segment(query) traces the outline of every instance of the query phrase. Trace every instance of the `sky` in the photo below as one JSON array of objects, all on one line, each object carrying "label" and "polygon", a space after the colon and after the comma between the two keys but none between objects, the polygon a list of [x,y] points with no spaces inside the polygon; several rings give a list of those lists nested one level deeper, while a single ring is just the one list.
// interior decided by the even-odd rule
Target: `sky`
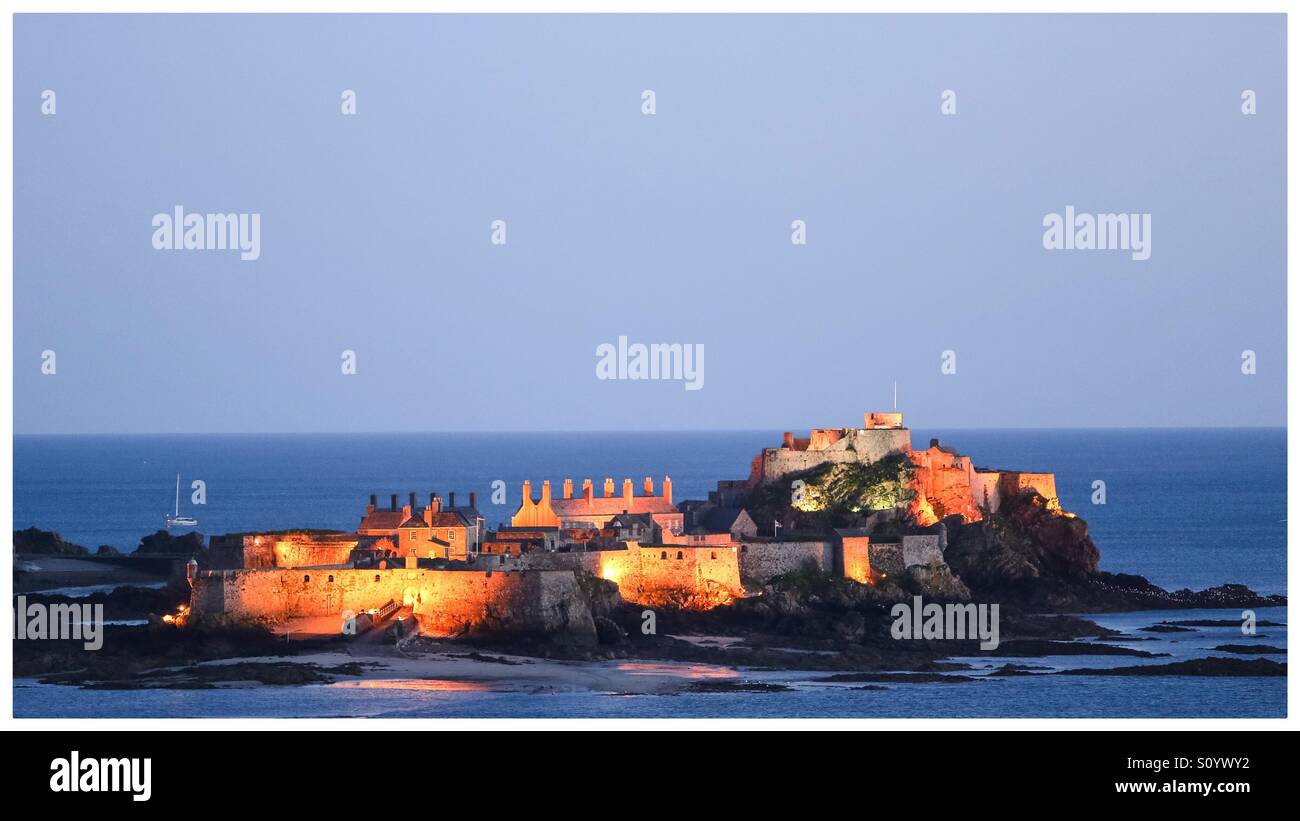
[{"label": "sky", "polygon": [[[1285,426],[1285,23],[1282,15],[952,16],[578,16],[16,15],[14,30],[14,424],[16,433],[789,429],[860,425],[863,411],[899,408],[912,427]],[[153,217],[179,206],[187,212],[259,214],[260,258],[243,261],[237,251],[155,249]],[[1124,250],[1045,249],[1044,217],[1076,212],[1150,214],[1151,258],[1140,261]],[[677,380],[598,379],[598,348],[619,341],[704,346],[700,390]],[[1243,90],[1255,92],[1256,114],[1242,113]],[[343,91],[355,91],[356,114],[343,114]],[[55,114],[42,112],[44,90],[55,91]],[[806,244],[792,243],[794,221],[804,221]],[[495,220],[505,221],[505,245],[492,242]],[[355,352],[355,373],[343,374],[343,351]],[[1254,351],[1255,374],[1241,372],[1245,350]]]}]

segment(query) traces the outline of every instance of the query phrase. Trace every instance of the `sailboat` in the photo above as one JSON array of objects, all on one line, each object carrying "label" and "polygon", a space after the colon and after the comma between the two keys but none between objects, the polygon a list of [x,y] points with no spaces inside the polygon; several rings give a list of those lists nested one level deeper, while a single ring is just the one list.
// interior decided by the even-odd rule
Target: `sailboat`
[{"label": "sailboat", "polygon": [[179,515],[179,495],[180,475],[177,473],[176,486],[176,490],[175,511],[174,515],[166,515],[166,520],[167,528],[178,527],[190,527],[197,526],[197,519],[189,516],[183,516]]}]

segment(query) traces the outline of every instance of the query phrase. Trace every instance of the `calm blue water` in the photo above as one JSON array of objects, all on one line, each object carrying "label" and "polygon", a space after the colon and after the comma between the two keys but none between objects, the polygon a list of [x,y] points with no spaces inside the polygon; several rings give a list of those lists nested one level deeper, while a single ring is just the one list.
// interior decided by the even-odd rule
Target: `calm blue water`
[{"label": "calm blue water", "polygon": [[[786,683],[794,689],[785,692],[729,694],[621,695],[586,692],[439,692],[422,689],[370,689],[318,685],[286,688],[266,687],[214,690],[92,691],[22,680],[14,682],[15,717],[362,717],[385,718],[546,717],[636,718],[767,717],[844,718],[922,717],[1278,717],[1286,715],[1286,678],[1231,678],[1064,676],[993,677],[965,683],[886,685],[884,690],[859,690],[850,685],[815,683],[824,673],[736,671],[744,680]],[[1217,644],[1251,642],[1286,648],[1286,627],[1259,627],[1260,637],[1244,640],[1238,627],[1202,628],[1193,633],[1143,634],[1136,629],[1165,619],[1196,618],[1237,619],[1240,611],[1153,612],[1107,615],[1096,620],[1132,636],[1128,646],[1170,655],[1166,658],[1076,657],[965,659],[978,667],[974,676],[1010,662],[1052,670],[1156,664],[1209,655]],[[1286,622],[1286,607],[1257,610],[1258,619]]]},{"label": "calm blue water", "polygon": [[[345,529],[355,528],[370,493],[457,491],[462,500],[473,489],[491,523],[513,513],[522,480],[581,478],[673,476],[676,498],[702,498],[718,478],[743,478],[758,448],[780,442],[780,431],[765,432],[673,433],[15,437],[15,527],[39,526],[91,547],[104,543],[131,550],[141,535],[159,528],[172,500],[174,474],[206,480],[209,503],[190,509],[205,533],[304,526]],[[881,692],[820,685],[783,673],[749,675],[789,682],[796,689],[780,693],[617,696],[591,693],[441,692],[315,686],[204,691],[99,692],[16,681],[14,710],[18,716],[501,716],[679,717],[1104,716],[1275,716],[1285,714],[1285,679],[1024,677],[957,684],[891,685]],[[1285,429],[1269,430],[1139,430],[913,431],[915,445],[924,446],[933,435],[973,456],[979,466],[1055,471],[1063,504],[1089,520],[1105,569],[1144,574],[1162,586],[1200,588],[1233,580],[1267,593],[1285,593]],[[1170,660],[1209,654],[1213,645],[1234,640],[1233,629],[1162,635],[1133,646],[1170,653]],[[1236,618],[1236,612],[1100,616],[1105,625],[1130,632],[1167,616]],[[1073,657],[1023,660],[1054,669],[1144,663],[1135,659]],[[1107,505],[1091,504],[1092,482],[1106,481]],[[506,481],[506,503],[491,504],[491,483]],[[1285,647],[1285,629],[1265,628],[1265,642]],[[1286,621],[1284,609],[1260,616]]]},{"label": "calm blue water", "polygon": [[[172,505],[175,474],[207,482],[207,505],[182,509],[196,517],[204,534],[304,526],[350,530],[358,523],[369,494],[400,494],[456,491],[461,503],[472,489],[490,524],[507,519],[518,503],[521,480],[564,479],[622,477],[673,476],[675,499],[700,498],[721,478],[744,478],[758,449],[780,443],[781,431],[629,433],[113,436],[16,436],[14,440],[14,527],[38,526],[93,549],[101,543],[132,551],[141,536],[159,528]],[[1055,471],[1063,504],[1089,521],[1106,570],[1143,574],[1162,586],[1200,588],[1232,580],[1268,593],[1285,593],[1286,429],[1198,430],[1097,430],[913,430],[913,445],[923,448],[933,436],[973,457],[979,466]],[[507,484],[506,504],[491,504],[491,483],[499,478]],[[1091,505],[1092,482],[1106,481],[1107,505]]]}]

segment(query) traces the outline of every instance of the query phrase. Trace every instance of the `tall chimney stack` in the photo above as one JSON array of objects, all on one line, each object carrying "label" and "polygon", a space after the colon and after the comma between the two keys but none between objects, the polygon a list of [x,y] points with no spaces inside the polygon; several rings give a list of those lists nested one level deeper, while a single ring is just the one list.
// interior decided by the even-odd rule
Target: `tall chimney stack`
[{"label": "tall chimney stack", "polygon": [[604,481],[604,496],[607,498],[612,498],[614,494],[614,481],[611,477],[607,477]]},{"label": "tall chimney stack", "polygon": [[588,502],[592,501],[594,493],[593,483],[591,479],[589,478],[583,480],[582,489],[583,498]]},{"label": "tall chimney stack", "polygon": [[543,481],[542,490],[542,505],[549,505],[552,498],[550,480],[548,479]]},{"label": "tall chimney stack", "polygon": [[409,492],[409,501],[410,507],[414,510],[417,504],[416,500],[417,494],[414,492]]},{"label": "tall chimney stack", "polygon": [[623,485],[623,494],[625,502],[630,506],[632,504],[633,494],[633,481],[629,478],[625,478]]},{"label": "tall chimney stack", "polygon": [[643,489],[645,496],[654,496],[653,478],[647,475],[644,479]]},{"label": "tall chimney stack", "polygon": [[785,432],[783,439],[783,447],[787,449],[793,449],[794,445],[794,436],[792,432]]},{"label": "tall chimney stack", "polygon": [[449,492],[448,503],[449,508],[453,508],[456,506],[455,497],[455,492]]},{"label": "tall chimney stack", "polygon": [[670,477],[666,475],[663,481],[663,498],[668,504],[672,504],[672,483]]},{"label": "tall chimney stack", "polygon": [[573,484],[571,479],[565,478],[563,485],[563,498],[567,500],[572,499]]},{"label": "tall chimney stack", "polygon": [[390,497],[390,510],[394,512],[398,510],[397,498],[397,494],[393,493]]},{"label": "tall chimney stack", "polygon": [[472,491],[469,494],[469,507],[476,510],[476,493]]},{"label": "tall chimney stack", "polygon": [[376,494],[371,494],[369,497],[369,504],[367,509],[367,513],[371,513],[375,511],[377,503],[377,498]]}]

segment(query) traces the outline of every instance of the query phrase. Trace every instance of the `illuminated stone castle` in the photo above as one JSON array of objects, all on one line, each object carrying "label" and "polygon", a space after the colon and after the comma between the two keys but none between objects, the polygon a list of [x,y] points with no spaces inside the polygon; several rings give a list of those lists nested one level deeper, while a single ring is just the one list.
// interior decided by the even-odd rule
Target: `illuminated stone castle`
[{"label": "illuminated stone castle", "polygon": [[[938,520],[957,514],[970,523],[998,511],[1003,500],[1030,490],[1045,498],[1049,510],[1060,511],[1053,474],[977,469],[970,458],[932,441],[926,450],[914,450],[901,413],[866,413],[863,428],[814,428],[806,439],[786,432],[780,447],[762,449],[745,481],[722,481],[707,501],[674,502],[672,482],[666,475],[658,491],[648,476],[637,493],[632,479],[605,478],[599,495],[588,478],[576,494],[571,479],[563,480],[558,498],[545,479],[536,498],[528,480],[509,525],[489,533],[471,492],[467,507],[433,493],[419,506],[414,492],[401,507],[395,494],[385,510],[372,495],[355,533],[307,531],[232,534],[211,539],[211,566],[194,574],[193,614],[277,622],[359,612],[408,612],[427,634],[450,636],[486,632],[571,631],[594,635],[591,613],[584,611],[581,576],[590,575],[615,583],[622,600],[644,606],[706,609],[729,604],[784,572],[810,568],[874,585],[916,567],[942,564],[947,532]],[[741,506],[750,490],[828,465],[867,464],[898,456],[909,464],[909,500],[883,512],[923,530],[875,544],[866,528],[839,529],[820,538],[784,541],[775,533],[759,537],[757,524]]]},{"label": "illuminated stone castle", "polygon": [[905,456],[914,467],[913,494],[908,513],[920,525],[927,526],[948,515],[961,515],[966,522],[980,521],[986,513],[996,513],[1003,499],[1031,489],[1046,498],[1050,509],[1060,511],[1053,474],[977,469],[970,458],[942,445],[935,438],[926,450],[912,450],[909,428],[904,427],[902,413],[864,413],[864,427],[858,428],[812,429],[808,438],[797,438],[788,431],[780,447],[764,449],[752,462],[750,477],[743,487],[749,488],[781,481],[793,475],[807,472],[827,464],[873,463],[891,456]]}]

